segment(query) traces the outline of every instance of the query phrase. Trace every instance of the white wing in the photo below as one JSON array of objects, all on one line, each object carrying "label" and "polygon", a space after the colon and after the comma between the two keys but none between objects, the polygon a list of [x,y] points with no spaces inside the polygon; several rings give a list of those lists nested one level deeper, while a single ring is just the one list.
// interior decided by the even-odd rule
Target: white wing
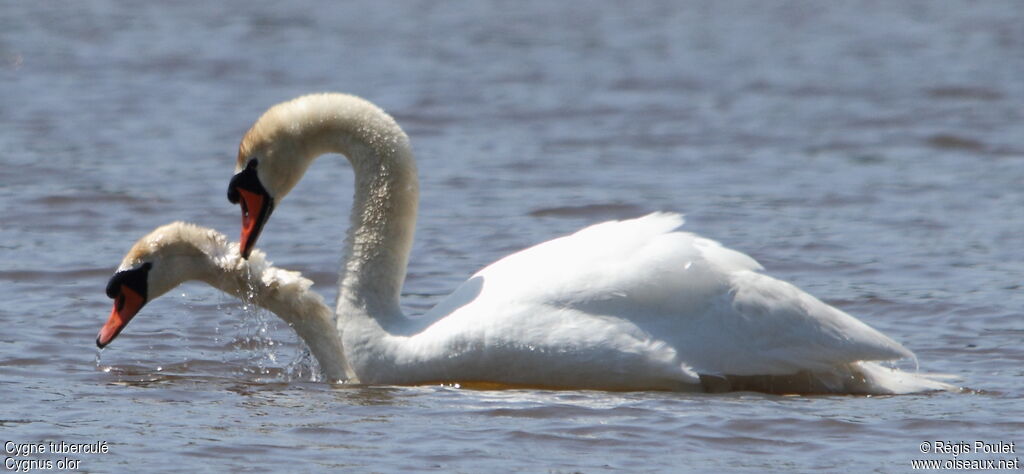
[{"label": "white wing", "polygon": [[[435,359],[445,352],[448,370],[471,374],[471,364],[496,371],[498,362],[505,372],[525,371],[524,379],[537,380],[545,369],[558,378],[573,370],[595,366],[605,374],[584,374],[579,377],[609,377],[611,371],[633,376],[637,370],[650,371],[650,378],[672,378],[693,383],[699,375],[785,375],[804,370],[820,371],[859,361],[896,359],[914,356],[906,348],[856,319],[789,284],[757,272],[763,268],[751,257],[690,233],[676,230],[684,223],[680,215],[657,213],[630,220],[605,222],[515,253],[479,271],[424,317],[435,323],[412,338],[422,358]],[[451,362],[462,355],[471,360],[462,365]]]}]

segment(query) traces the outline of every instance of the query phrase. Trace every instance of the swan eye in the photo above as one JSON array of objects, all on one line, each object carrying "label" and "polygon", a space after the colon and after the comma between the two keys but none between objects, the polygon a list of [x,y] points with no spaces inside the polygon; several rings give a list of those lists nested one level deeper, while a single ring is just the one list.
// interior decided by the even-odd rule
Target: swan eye
[{"label": "swan eye", "polygon": [[151,262],[146,262],[136,268],[120,271],[114,274],[109,281],[106,287],[106,293],[108,297],[115,299],[118,304],[123,304],[121,296],[121,290],[122,286],[128,287],[140,295],[146,297],[148,286],[148,274],[153,265]]},{"label": "swan eye", "polygon": [[228,199],[232,204],[238,204],[241,199],[239,189],[265,193],[263,187],[258,178],[257,169],[258,159],[254,158],[248,162],[246,168],[235,175],[231,179],[227,193]]}]

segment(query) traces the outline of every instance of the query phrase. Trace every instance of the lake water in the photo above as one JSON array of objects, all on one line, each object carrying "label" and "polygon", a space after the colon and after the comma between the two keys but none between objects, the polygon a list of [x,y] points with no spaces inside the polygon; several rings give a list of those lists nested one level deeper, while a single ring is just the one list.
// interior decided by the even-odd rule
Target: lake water
[{"label": "lake water", "polygon": [[[921,453],[921,443],[1024,442],[1024,6],[1008,0],[983,2],[475,2],[459,5],[413,2],[4,2],[0,10],[0,294],[0,432],[6,469],[53,463],[89,471],[422,471],[462,472],[909,471],[914,459],[1019,459],[1022,454]],[[514,251],[599,221],[666,209],[687,214],[687,228],[757,257],[770,272],[855,315],[917,352],[921,371],[955,374],[968,391],[886,397],[468,390],[454,387],[334,387],[316,382],[297,338],[273,318],[198,284],[189,284],[150,304],[102,355],[92,343],[110,308],[103,286],[133,242],[159,224],[186,219],[237,236],[240,212],[224,198],[241,135],[268,105],[313,91],[343,91],[366,97],[390,111],[411,136],[421,172],[421,214],[404,297],[407,313],[421,313],[481,266]],[[277,265],[306,273],[331,301],[353,179],[345,159],[319,160],[271,222],[259,244]],[[48,442],[103,443],[107,453],[54,453]],[[43,452],[18,457],[16,446],[43,442]]]}]

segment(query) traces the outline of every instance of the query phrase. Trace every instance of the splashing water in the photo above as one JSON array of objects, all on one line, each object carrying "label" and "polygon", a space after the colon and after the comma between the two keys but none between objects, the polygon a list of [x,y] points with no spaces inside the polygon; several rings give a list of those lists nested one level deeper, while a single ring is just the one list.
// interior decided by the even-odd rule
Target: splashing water
[{"label": "splashing water", "polygon": [[[245,355],[240,375],[250,377],[256,375],[256,381],[269,382],[318,381],[320,372],[318,364],[301,341],[294,335],[293,330],[268,311],[252,303],[255,291],[250,289],[247,295],[247,301],[239,305],[237,301],[231,300],[229,304],[219,303],[218,308],[231,317],[236,309],[240,309],[240,314],[233,318],[233,331],[236,335],[231,346]],[[223,359],[237,357],[231,354],[222,354]],[[229,297],[220,295],[222,302]]]}]

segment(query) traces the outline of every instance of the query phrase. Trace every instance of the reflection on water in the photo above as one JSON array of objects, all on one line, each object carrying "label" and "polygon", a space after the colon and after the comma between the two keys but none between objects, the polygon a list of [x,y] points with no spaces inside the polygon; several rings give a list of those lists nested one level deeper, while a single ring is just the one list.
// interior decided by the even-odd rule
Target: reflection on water
[{"label": "reflection on water", "polygon": [[[642,4],[476,3],[457,7],[427,3],[248,2],[162,3],[128,9],[109,1],[58,7],[39,2],[8,2],[0,19],[0,152],[1,254],[0,423],[8,440],[108,441],[111,454],[82,458],[83,471],[121,470],[131,461],[187,469],[264,470],[443,471],[903,471],[924,439],[1023,441],[1021,328],[1024,201],[1021,59],[1024,10],[1008,0],[979,3],[874,3],[646,2]],[[239,215],[223,196],[240,135],[269,104],[321,89],[362,94],[391,111],[411,136],[422,179],[421,217],[404,296],[409,314],[425,312],[480,267],[508,253],[599,221],[663,210],[685,212],[689,229],[751,254],[773,273],[852,313],[917,352],[922,371],[953,374],[975,391],[894,397],[785,397],[745,393],[713,394],[569,392],[430,387],[374,387],[317,383],[314,363],[285,325],[198,284],[151,303],[101,357],[92,341],[111,307],[102,287],[132,241],[170,220],[189,220],[235,235]],[[318,160],[277,213],[260,244],[278,265],[305,273],[332,300],[353,179],[345,159]]]}]

